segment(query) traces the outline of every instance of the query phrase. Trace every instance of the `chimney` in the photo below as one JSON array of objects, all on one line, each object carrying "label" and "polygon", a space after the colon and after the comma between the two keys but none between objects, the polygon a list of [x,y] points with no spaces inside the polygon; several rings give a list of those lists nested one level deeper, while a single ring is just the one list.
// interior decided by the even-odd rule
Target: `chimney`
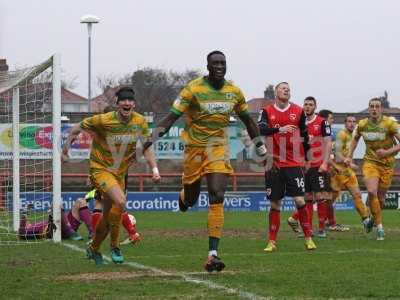
[{"label": "chimney", "polygon": [[9,67],[8,67],[6,59],[0,59],[0,72],[7,72],[9,69]]}]

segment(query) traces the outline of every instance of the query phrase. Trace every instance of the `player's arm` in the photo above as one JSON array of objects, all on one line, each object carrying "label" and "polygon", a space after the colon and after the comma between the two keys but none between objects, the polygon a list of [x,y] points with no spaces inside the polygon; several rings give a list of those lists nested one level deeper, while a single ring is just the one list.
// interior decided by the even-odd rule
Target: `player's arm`
[{"label": "player's arm", "polygon": [[238,116],[242,122],[243,122],[252,141],[256,142],[255,143],[257,155],[262,156],[266,155],[267,151],[263,141],[258,137],[260,137],[260,133],[256,124],[253,120],[248,113],[243,113],[238,114]]},{"label": "player's arm", "polygon": [[68,152],[72,144],[78,136],[83,130],[79,122],[72,127],[66,140],[63,146],[62,153],[62,161],[66,161],[68,158]]},{"label": "player's arm", "polygon": [[321,132],[323,139],[323,162],[319,169],[321,173],[322,172],[326,172],[328,169],[328,165],[329,163],[332,146],[332,142],[331,129],[330,125],[324,120],[321,125]]},{"label": "player's arm", "polygon": [[152,138],[143,145],[144,151],[148,148],[154,143],[161,137],[168,132],[172,125],[186,112],[194,98],[194,96],[190,90],[189,87],[185,87],[180,93],[177,99],[174,101],[169,113],[158,123],[152,134]]},{"label": "player's arm", "polygon": [[342,151],[344,143],[345,143],[343,131],[339,131],[339,132],[336,138],[334,145],[335,161],[333,162],[344,162],[345,158],[347,158],[343,155]]},{"label": "player's arm", "polygon": [[153,181],[157,182],[161,179],[159,171],[157,165],[156,157],[152,147],[147,147],[149,148],[145,149],[143,154],[149,167],[151,168],[153,175]]},{"label": "player's arm", "polygon": [[269,127],[269,124],[267,112],[263,109],[260,113],[257,124],[261,135],[266,136],[270,136],[276,133],[282,133],[293,132],[298,128],[294,125],[288,125],[281,127],[277,128],[273,127]]},{"label": "player's arm", "polygon": [[302,143],[304,151],[305,159],[307,162],[308,160],[308,153],[310,149],[309,141],[309,137],[306,122],[306,116],[304,112],[303,111],[300,118],[299,127],[300,131],[300,135],[302,139]]},{"label": "player's arm", "polygon": [[356,149],[361,136],[357,125],[357,127],[354,134],[350,144],[348,156],[344,159],[344,163],[349,166],[351,166],[353,162],[352,162],[355,149]]},{"label": "player's arm", "polygon": [[394,146],[388,149],[378,149],[376,152],[377,156],[380,158],[391,155],[400,151],[400,131],[399,126],[397,122],[393,122],[390,127],[389,130],[389,134],[392,134],[395,142],[397,142]]}]

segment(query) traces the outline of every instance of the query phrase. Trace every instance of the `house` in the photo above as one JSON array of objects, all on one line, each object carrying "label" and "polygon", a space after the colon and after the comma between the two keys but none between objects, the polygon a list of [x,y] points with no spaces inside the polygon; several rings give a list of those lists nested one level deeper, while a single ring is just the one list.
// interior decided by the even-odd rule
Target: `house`
[{"label": "house", "polygon": [[82,112],[88,112],[88,102],[87,98],[81,96],[63,87],[62,87],[61,91],[62,113],[67,112],[65,113]]}]

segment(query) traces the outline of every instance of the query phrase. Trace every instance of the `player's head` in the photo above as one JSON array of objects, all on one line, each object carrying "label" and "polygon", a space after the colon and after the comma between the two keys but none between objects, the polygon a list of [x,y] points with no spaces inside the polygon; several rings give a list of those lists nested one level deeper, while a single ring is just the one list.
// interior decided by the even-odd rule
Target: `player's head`
[{"label": "player's head", "polygon": [[275,94],[277,99],[281,101],[285,102],[289,101],[290,97],[290,87],[288,83],[286,82],[279,82],[275,87]]},{"label": "player's head", "polygon": [[134,90],[130,87],[122,87],[116,92],[116,96],[117,110],[121,117],[126,118],[130,116],[133,111],[135,107],[135,95]]},{"label": "player's head", "polygon": [[317,105],[315,97],[309,96],[304,99],[303,109],[306,115],[306,116],[310,116],[314,115]]},{"label": "player's head", "polygon": [[373,99],[369,100],[369,104],[368,111],[371,118],[378,119],[382,114],[382,103],[381,99],[377,98],[371,98]]},{"label": "player's head", "polygon": [[223,52],[222,52],[218,50],[214,50],[207,55],[207,69],[209,72],[209,78],[212,80],[221,81],[224,79],[226,72],[226,58]]},{"label": "player's head", "polygon": [[319,111],[318,115],[326,120],[329,125],[332,125],[334,121],[333,112],[329,110],[325,109]]},{"label": "player's head", "polygon": [[350,132],[353,132],[354,128],[355,130],[356,124],[356,119],[354,115],[353,115],[350,114],[345,117],[345,124],[344,124],[346,129]]}]

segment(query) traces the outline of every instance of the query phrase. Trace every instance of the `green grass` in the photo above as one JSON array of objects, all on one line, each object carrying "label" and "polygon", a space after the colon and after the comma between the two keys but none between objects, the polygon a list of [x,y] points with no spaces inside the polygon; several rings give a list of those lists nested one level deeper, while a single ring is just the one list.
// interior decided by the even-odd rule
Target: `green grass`
[{"label": "green grass", "polygon": [[[255,296],[278,299],[400,299],[400,230],[398,226],[400,217],[398,211],[384,211],[384,221],[386,233],[385,241],[378,242],[374,232],[367,235],[363,233],[361,225],[355,212],[337,212],[337,218],[340,223],[351,225],[351,231],[344,233],[331,232],[326,240],[315,239],[318,249],[312,252],[305,252],[302,238],[298,239],[289,229],[285,222],[288,214],[282,214],[281,230],[278,239],[278,252],[266,254],[262,251],[265,246],[267,221],[265,213],[225,213],[225,235],[221,241],[219,254],[228,267],[219,274],[207,274],[201,269],[207,254],[206,213],[135,213],[138,227],[144,238],[141,244],[136,246],[126,245],[121,247],[127,263],[120,266],[112,264],[99,268],[84,258],[84,253],[49,242],[36,245],[0,247],[0,298],[11,299],[157,299],[237,299]],[[73,242],[63,242],[85,249],[85,242]],[[206,286],[213,283],[221,285],[226,289],[213,289]],[[103,254],[109,255],[108,240],[102,247]],[[132,262],[157,269],[138,269]],[[200,279],[200,285],[184,280]],[[87,236],[86,230],[82,228],[82,235]]]}]

